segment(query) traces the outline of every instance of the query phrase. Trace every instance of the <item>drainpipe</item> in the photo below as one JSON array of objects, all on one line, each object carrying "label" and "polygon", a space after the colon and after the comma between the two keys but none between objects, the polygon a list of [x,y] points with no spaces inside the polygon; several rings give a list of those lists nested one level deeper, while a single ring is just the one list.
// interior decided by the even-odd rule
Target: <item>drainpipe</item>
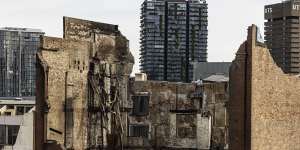
[{"label": "drainpipe", "polygon": [[67,107],[67,86],[68,86],[67,84],[68,72],[65,72],[65,95],[64,108],[65,112],[64,113],[65,120],[64,125],[65,126],[64,129],[64,146],[66,149],[67,145],[67,141],[66,143],[67,137],[66,133],[67,131],[67,110],[68,112]]}]

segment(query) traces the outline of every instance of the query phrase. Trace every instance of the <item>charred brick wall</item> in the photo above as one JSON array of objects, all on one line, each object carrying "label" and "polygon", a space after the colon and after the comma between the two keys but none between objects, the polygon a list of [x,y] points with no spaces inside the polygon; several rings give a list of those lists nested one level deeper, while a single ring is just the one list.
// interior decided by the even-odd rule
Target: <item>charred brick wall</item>
[{"label": "charred brick wall", "polygon": [[[64,38],[47,37],[43,37],[41,41],[41,52],[39,53],[38,70],[39,70],[37,86],[37,93],[41,93],[37,98],[37,115],[36,124],[40,124],[39,130],[36,130],[36,145],[38,149],[46,149],[52,146],[79,150],[101,146],[99,142],[92,146],[88,138],[89,130],[89,115],[90,109],[88,104],[90,91],[89,72],[98,72],[91,69],[91,63],[96,68],[101,68],[101,64],[106,64],[114,69],[105,69],[103,74],[96,74],[99,76],[105,76],[104,83],[108,85],[112,84],[108,77],[117,76],[122,85],[118,89],[119,98],[118,104],[125,105],[127,98],[127,93],[126,84],[134,62],[128,47],[128,41],[119,31],[117,26],[72,18],[64,17]],[[107,129],[110,130],[111,125],[106,125]],[[100,63],[95,66],[95,60]],[[43,134],[44,139],[38,138]],[[111,99],[103,99],[105,100],[109,102]],[[94,81],[98,83],[101,81]],[[43,148],[41,145],[45,145]]]}]

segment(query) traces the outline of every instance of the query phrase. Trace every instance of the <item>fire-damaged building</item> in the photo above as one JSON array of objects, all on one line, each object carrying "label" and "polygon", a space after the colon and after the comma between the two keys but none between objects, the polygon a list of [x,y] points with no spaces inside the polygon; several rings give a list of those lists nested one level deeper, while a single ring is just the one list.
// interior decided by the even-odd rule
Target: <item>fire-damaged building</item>
[{"label": "fire-damaged building", "polygon": [[41,47],[37,57],[37,85],[34,146],[36,150],[58,150],[62,149],[77,150],[122,149],[197,149],[206,150],[208,149],[227,148],[227,113],[226,105],[228,98],[228,78],[223,78],[217,75],[209,77],[201,82],[189,83],[173,83],[161,81],[147,81],[145,75],[140,75],[140,79],[129,78],[135,61],[129,50],[128,41],[121,33],[116,25],[107,24],[68,17],[64,17],[64,33],[63,38],[50,37],[46,36],[41,37]]},{"label": "fire-damaged building", "polygon": [[126,130],[126,112],[124,108],[127,108],[127,84],[134,62],[133,57],[129,50],[128,41],[120,32],[117,25],[107,24],[66,17],[63,17],[64,31],[63,38],[49,37],[42,37],[41,42],[41,49],[38,54],[37,69],[37,85],[36,106],[35,139],[35,148],[38,150],[75,149],[73,150],[94,149],[119,149],[124,141]]},{"label": "fire-damaged building", "polygon": [[132,106],[132,109],[128,117],[128,142],[125,146],[129,149],[147,149],[151,148],[158,149],[198,149],[202,150],[215,149],[221,148],[225,150],[228,146],[228,134],[227,130],[228,124],[226,104],[228,99],[228,78],[225,80],[220,80],[220,78],[209,77],[202,82],[196,83],[176,83],[161,81],[150,81],[137,79],[133,79],[130,81],[129,96],[129,100]]}]

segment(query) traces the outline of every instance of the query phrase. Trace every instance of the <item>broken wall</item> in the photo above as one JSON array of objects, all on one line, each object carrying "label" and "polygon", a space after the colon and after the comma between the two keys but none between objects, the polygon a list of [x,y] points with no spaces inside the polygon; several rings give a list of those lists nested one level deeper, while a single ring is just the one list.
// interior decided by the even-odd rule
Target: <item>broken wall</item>
[{"label": "broken wall", "polygon": [[[200,99],[193,99],[190,97],[193,93],[195,91],[196,85],[192,84],[176,83],[153,81],[134,81],[130,84],[131,90],[131,96],[129,101],[133,103],[132,96],[144,94],[149,96],[148,110],[149,110],[147,114],[142,116],[137,116],[134,114],[130,115],[129,120],[129,124],[140,125],[144,125],[149,126],[149,132],[150,134],[143,138],[132,137],[128,136],[128,146],[133,147],[162,147],[185,148],[196,148],[197,144],[197,113],[200,112]],[[133,107],[134,104],[130,105]],[[140,141],[142,142],[135,142]]]},{"label": "broken wall", "polygon": [[[150,134],[144,137],[128,137],[128,147],[141,147],[146,145],[147,147],[174,148],[188,148],[209,149],[226,148],[228,145],[228,120],[226,103],[228,102],[228,82],[213,82],[197,84],[195,83],[188,84],[153,81],[132,81],[130,85],[130,93],[129,102],[133,103],[130,107],[129,125],[144,125],[149,126],[149,132]],[[137,106],[135,103],[136,96],[149,96],[149,101],[147,106],[143,107],[148,112],[141,115],[135,115],[134,111]]]},{"label": "broken wall", "polygon": [[[84,127],[86,122],[85,120],[86,116],[85,110],[86,106],[87,84],[87,78],[89,57],[88,53],[90,48],[90,43],[83,41],[76,41],[57,38],[49,37],[43,37],[42,42],[41,58],[47,63],[48,72],[47,73],[47,106],[49,109],[46,115],[46,123],[45,128],[46,136],[46,140],[52,140],[62,145],[67,145],[66,139],[76,140],[76,142],[72,142],[71,144],[74,148],[83,149],[86,132]],[[73,127],[70,132],[77,134],[67,134],[66,123],[66,119],[73,121]],[[75,118],[68,118],[67,113],[69,112],[73,112]],[[73,100],[71,108],[67,108],[67,102]],[[39,101],[46,101],[43,99],[39,99]]]},{"label": "broken wall", "polygon": [[262,44],[257,41],[257,27],[254,25],[248,28],[248,39],[240,48],[237,54],[237,56],[231,68],[230,89],[231,93],[230,98],[230,149],[235,150],[281,150],[283,149],[296,150],[300,149],[300,103],[299,99],[300,95],[300,80],[299,76],[284,74],[282,70],[277,66],[270,54],[269,50]]},{"label": "broken wall", "polygon": [[211,82],[209,83],[204,83],[202,86],[203,90],[203,94],[205,98],[203,102],[203,111],[204,113],[208,113],[212,118],[211,127],[212,128],[211,135],[211,142],[212,148],[216,148],[214,149],[228,147],[228,114],[227,105],[229,97],[228,88],[228,82]]},{"label": "broken wall", "polygon": [[[102,143],[91,143],[90,126],[91,121],[90,116],[96,113],[100,113],[97,108],[97,112],[93,112],[88,102],[100,100],[89,97],[91,90],[90,74],[101,76],[106,79],[102,81],[109,85],[110,81],[107,76],[117,75],[122,87],[118,87],[119,99],[118,103],[123,104],[127,98],[126,84],[134,62],[128,47],[128,41],[119,31],[116,25],[112,25],[72,18],[64,17],[64,38],[47,37],[43,37],[41,41],[41,52],[39,53],[38,72],[39,72],[37,85],[40,93],[37,97],[37,119],[36,124],[41,124],[36,130],[37,137],[44,132],[43,139],[37,138],[36,143],[37,149],[43,149],[43,144],[51,146],[70,148],[77,150],[98,148]],[[104,74],[92,74],[98,71],[91,70],[91,64],[95,68],[101,68],[101,64],[105,64],[109,66],[115,66],[113,70],[104,70]],[[103,134],[103,132],[94,134],[95,138]],[[108,129],[112,121],[104,127]],[[97,91],[92,91],[93,94]],[[94,81],[98,83],[101,81]]]}]

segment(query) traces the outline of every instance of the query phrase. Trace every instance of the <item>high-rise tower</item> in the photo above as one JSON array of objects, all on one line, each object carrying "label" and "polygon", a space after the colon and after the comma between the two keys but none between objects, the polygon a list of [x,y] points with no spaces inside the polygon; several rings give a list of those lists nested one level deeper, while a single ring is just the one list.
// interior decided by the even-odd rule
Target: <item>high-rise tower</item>
[{"label": "high-rise tower", "polygon": [[296,74],[300,73],[300,19],[299,21],[300,13],[300,0],[290,0],[288,1],[284,1],[281,3],[274,4],[265,6],[265,37],[266,43],[274,59],[278,66],[280,66],[285,73],[289,73]]},{"label": "high-rise tower", "polygon": [[36,53],[39,47],[40,42],[39,37],[44,34],[41,30],[36,29],[18,28],[0,28],[0,97],[14,97],[35,96],[35,88],[36,68],[35,64],[36,60]]},{"label": "high-rise tower", "polygon": [[141,70],[148,75],[149,80],[181,81],[188,82],[192,80],[193,72],[192,62],[207,62],[207,37],[208,33],[207,28],[207,4],[205,0],[145,0],[142,5],[141,22]]}]

